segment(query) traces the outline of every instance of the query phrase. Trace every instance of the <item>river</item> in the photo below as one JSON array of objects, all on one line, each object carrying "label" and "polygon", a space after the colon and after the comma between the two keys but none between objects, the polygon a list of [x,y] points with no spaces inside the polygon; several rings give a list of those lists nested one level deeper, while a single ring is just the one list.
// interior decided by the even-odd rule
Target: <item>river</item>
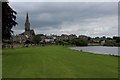
[{"label": "river", "polygon": [[84,47],[70,47],[70,49],[77,50],[81,51],[80,50],[87,52],[91,52],[97,54],[107,54],[116,55],[120,56],[120,47],[114,47],[100,46],[88,46]]}]

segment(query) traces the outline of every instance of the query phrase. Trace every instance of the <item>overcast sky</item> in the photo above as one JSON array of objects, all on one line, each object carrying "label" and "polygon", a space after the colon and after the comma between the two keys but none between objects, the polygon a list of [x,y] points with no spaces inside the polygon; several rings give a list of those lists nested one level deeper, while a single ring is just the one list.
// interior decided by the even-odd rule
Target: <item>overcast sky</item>
[{"label": "overcast sky", "polygon": [[118,3],[116,2],[14,2],[14,0],[11,0],[10,5],[18,14],[17,15],[17,19],[18,25],[14,28],[13,29],[15,33],[15,34],[19,34],[23,32],[24,32],[25,25],[24,27],[25,22],[26,14],[28,11],[30,20],[30,25],[31,29],[34,29],[36,34],[55,34],[59,35],[64,34],[72,34],[81,35],[85,35],[93,37],[98,36],[108,36],[112,37],[113,36],[118,35]]}]

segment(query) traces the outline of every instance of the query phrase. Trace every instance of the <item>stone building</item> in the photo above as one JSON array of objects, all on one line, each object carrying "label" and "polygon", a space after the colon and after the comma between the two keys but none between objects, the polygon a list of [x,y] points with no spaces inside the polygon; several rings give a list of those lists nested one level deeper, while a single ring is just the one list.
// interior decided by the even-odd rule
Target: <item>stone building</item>
[{"label": "stone building", "polygon": [[70,34],[68,37],[69,40],[73,40],[74,39],[78,37],[74,34]]},{"label": "stone building", "polygon": [[68,40],[69,39],[68,36],[69,35],[63,34],[61,36],[57,36],[57,40]]},{"label": "stone building", "polygon": [[78,37],[74,34],[66,35],[68,34],[62,34],[61,36],[57,36],[57,40],[72,40]]},{"label": "stone building", "polygon": [[30,29],[30,25],[28,13],[27,13],[26,17],[25,26],[25,32],[22,33],[18,35],[14,36],[13,37],[13,41],[16,42],[23,43],[21,42],[26,42],[27,40],[32,41],[33,37],[35,34],[34,30],[32,29]]}]

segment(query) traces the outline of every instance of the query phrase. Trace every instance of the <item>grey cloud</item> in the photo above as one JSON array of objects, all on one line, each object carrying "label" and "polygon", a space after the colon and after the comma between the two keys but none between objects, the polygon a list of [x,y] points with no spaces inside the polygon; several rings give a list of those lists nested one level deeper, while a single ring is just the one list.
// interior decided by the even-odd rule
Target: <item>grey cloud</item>
[{"label": "grey cloud", "polygon": [[[73,3],[65,2],[29,2],[23,2],[25,3],[19,2],[21,3],[16,2],[15,3],[11,3],[11,5],[18,13],[18,15],[17,20],[19,24],[17,28],[16,26],[16,29],[24,29],[24,25],[25,21],[26,12],[29,12],[29,14],[31,25],[32,28],[37,29],[38,34],[39,33],[44,32],[46,33],[56,32],[56,34],[64,32],[66,33],[86,34],[87,33],[93,35],[92,33],[94,30],[94,29],[99,27],[99,26],[96,25],[107,24],[105,25],[102,26],[106,27],[110,27],[114,26],[117,27],[115,21],[113,24],[109,24],[109,23],[113,22],[109,20],[110,17],[114,17],[117,16],[117,12],[118,8],[117,2],[71,2]],[[77,33],[73,28],[73,31],[70,31],[69,26],[71,26],[71,25],[75,26],[75,24],[77,29],[78,27]],[[112,35],[116,33],[112,31],[111,28],[107,28],[110,29],[111,35]],[[106,21],[107,19],[108,17],[108,20],[107,23],[102,22],[103,21]],[[102,35],[105,34],[105,32],[101,32],[103,33],[98,33]],[[91,23],[94,27],[90,27],[91,25]],[[113,18],[114,20],[117,18]],[[101,21],[101,22],[102,23],[98,22]],[[106,35],[108,35],[107,32]],[[21,26],[20,28],[18,27]],[[42,30],[44,31],[39,31]],[[91,28],[95,28],[93,29]],[[60,31],[61,29],[62,31]],[[107,25],[109,26],[106,26]],[[71,28],[72,30],[72,27]],[[66,32],[65,31],[66,29]]]}]

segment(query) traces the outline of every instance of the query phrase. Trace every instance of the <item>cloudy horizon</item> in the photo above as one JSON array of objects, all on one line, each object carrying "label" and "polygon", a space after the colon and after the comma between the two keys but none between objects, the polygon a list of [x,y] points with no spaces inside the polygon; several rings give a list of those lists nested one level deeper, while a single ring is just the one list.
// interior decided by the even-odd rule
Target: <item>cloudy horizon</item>
[{"label": "cloudy horizon", "polygon": [[36,34],[57,34],[55,35],[68,34],[85,35],[93,37],[98,36],[108,36],[110,37],[118,35],[118,3],[116,2],[70,2],[48,2],[10,2],[10,6],[17,12],[17,19],[18,25],[14,28],[13,29],[15,33],[15,34],[19,34],[23,32],[24,32],[25,25],[24,27],[26,15],[27,11],[29,14],[30,21],[30,25],[31,29],[34,29]]}]

